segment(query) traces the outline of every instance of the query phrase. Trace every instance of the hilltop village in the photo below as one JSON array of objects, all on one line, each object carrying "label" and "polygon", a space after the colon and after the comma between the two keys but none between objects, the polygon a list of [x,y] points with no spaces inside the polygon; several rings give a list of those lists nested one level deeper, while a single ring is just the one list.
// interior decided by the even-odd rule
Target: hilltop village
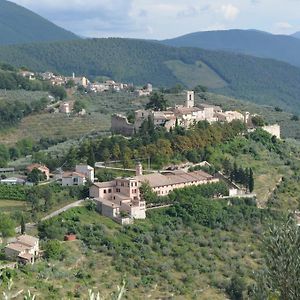
[{"label": "hilltop village", "polygon": [[[211,124],[217,122],[229,123],[235,120],[240,121],[248,127],[250,131],[254,128],[252,121],[251,115],[249,112],[229,111],[223,111],[221,107],[204,103],[195,106],[195,95],[194,91],[187,91],[185,103],[184,105],[175,105],[175,107],[170,107],[165,111],[143,110],[139,110],[135,111],[134,123],[129,122],[126,116],[119,114],[112,115],[111,130],[113,133],[122,134],[127,136],[131,136],[138,131],[144,121],[150,118],[153,120],[154,126],[158,127],[160,126],[164,127],[168,131],[178,126],[188,129],[192,125],[202,121],[206,121]],[[280,139],[280,126],[277,124],[271,125],[261,127],[266,131]]]}]

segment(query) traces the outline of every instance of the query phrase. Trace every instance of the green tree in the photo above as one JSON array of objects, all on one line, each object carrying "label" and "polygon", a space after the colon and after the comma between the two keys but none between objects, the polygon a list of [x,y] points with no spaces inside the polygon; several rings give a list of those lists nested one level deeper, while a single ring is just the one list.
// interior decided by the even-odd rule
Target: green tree
[{"label": "green tree", "polygon": [[150,96],[150,98],[149,102],[146,106],[146,109],[152,109],[156,111],[163,111],[167,109],[168,103],[163,94],[155,92]]},{"label": "green tree", "polygon": [[61,86],[52,86],[50,89],[50,93],[57,99],[63,100],[64,99],[68,96],[67,95],[65,88]]},{"label": "green tree", "polygon": [[232,277],[229,284],[226,289],[227,294],[230,296],[230,299],[235,300],[242,300],[244,299],[243,295],[243,291],[246,289],[246,285],[243,279],[237,276],[233,276],[235,277]]},{"label": "green tree", "polygon": [[300,299],[300,230],[293,218],[289,218],[288,220],[280,224],[275,225],[271,225],[265,236],[263,244],[264,252],[265,267],[257,277],[257,283],[255,291],[255,299],[271,299],[294,300]]},{"label": "green tree", "polygon": [[2,213],[0,213],[0,232],[3,238],[4,237],[11,237],[15,235],[15,224],[13,220],[6,214]]},{"label": "green tree", "polygon": [[154,203],[156,201],[157,197],[156,193],[153,191],[148,182],[143,182],[141,185],[140,190],[141,198],[148,203]]},{"label": "green tree", "polygon": [[86,108],[86,107],[85,103],[81,100],[76,100],[74,104],[74,107],[73,108],[76,113],[78,113],[82,111],[82,110]]},{"label": "green tree", "polygon": [[62,244],[57,240],[48,240],[44,246],[44,254],[45,258],[49,260],[51,259],[56,260],[60,260],[64,257],[65,251],[65,250]]},{"label": "green tree", "polygon": [[256,126],[260,127],[265,125],[265,123],[264,119],[260,116],[256,116],[252,117],[252,122],[254,126]]},{"label": "green tree", "polygon": [[40,182],[40,181],[44,181],[46,179],[46,175],[41,171],[35,168],[27,175],[27,177],[28,181],[33,183],[36,184]]},{"label": "green tree", "polygon": [[254,176],[252,168],[250,168],[249,173],[249,177],[248,186],[250,193],[252,193],[254,189]]},{"label": "green tree", "polygon": [[20,225],[21,229],[21,233],[22,235],[25,234],[26,228],[24,217],[22,215]]}]

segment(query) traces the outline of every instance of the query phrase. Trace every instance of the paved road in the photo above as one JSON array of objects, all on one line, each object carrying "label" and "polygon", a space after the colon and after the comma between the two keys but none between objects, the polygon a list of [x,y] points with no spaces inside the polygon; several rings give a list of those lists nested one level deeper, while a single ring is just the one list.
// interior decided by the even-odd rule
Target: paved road
[{"label": "paved road", "polygon": [[72,208],[78,207],[83,205],[84,201],[85,200],[80,200],[78,201],[77,201],[66,206],[50,214],[41,219],[41,221],[44,221],[52,218],[59,215],[60,214]]},{"label": "paved road", "polygon": [[[50,219],[64,212],[76,207],[82,206],[85,200],[81,200],[74,202],[62,208],[55,211],[41,219],[41,221],[49,220]],[[25,223],[26,230],[33,228],[37,226],[37,223],[27,223],[26,225]],[[16,233],[20,233],[21,231],[21,226],[19,226],[15,228]]]}]

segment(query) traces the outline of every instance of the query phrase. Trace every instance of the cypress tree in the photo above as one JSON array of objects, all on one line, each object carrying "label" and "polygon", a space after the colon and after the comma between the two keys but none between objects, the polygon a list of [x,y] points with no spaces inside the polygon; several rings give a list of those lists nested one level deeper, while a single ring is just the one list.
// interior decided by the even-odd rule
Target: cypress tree
[{"label": "cypress tree", "polygon": [[24,222],[24,217],[22,216],[20,225],[21,229],[21,234],[23,235],[25,233],[26,229],[25,220]]},{"label": "cypress tree", "polygon": [[249,180],[248,184],[250,193],[252,193],[254,189],[254,179],[253,172],[252,168],[250,168],[249,175]]}]

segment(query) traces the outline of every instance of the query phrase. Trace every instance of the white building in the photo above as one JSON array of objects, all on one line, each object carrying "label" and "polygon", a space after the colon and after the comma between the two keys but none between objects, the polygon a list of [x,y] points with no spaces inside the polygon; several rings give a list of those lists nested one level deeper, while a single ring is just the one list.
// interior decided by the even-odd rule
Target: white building
[{"label": "white building", "polygon": [[81,186],[86,184],[87,182],[86,176],[83,174],[76,172],[64,172],[62,176],[62,186]]},{"label": "white building", "polygon": [[94,177],[94,168],[88,165],[87,165],[81,164],[83,165],[76,165],[76,167],[75,169],[77,173],[84,174],[87,179],[92,182],[94,182],[95,178]]}]

